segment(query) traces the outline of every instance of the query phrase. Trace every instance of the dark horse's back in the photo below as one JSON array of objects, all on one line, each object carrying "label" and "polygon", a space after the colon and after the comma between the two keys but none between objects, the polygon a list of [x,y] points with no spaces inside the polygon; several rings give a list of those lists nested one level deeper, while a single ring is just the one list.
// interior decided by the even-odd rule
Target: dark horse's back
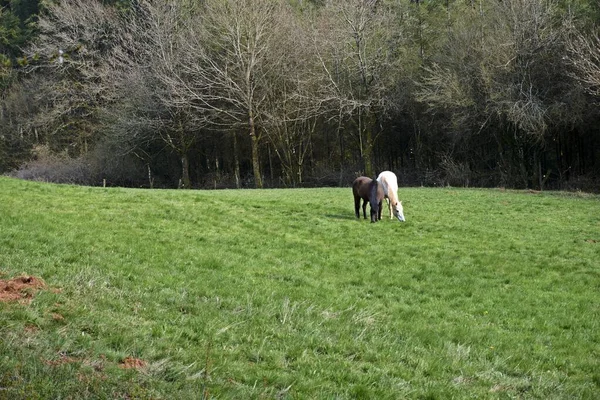
[{"label": "dark horse's back", "polygon": [[354,180],[353,185],[353,192],[354,196],[358,196],[364,199],[368,200],[369,194],[369,189],[371,182],[372,184],[372,179],[364,176],[360,176]]},{"label": "dark horse's back", "polygon": [[360,210],[360,200],[363,199],[363,214],[366,219],[366,203],[369,202],[371,207],[371,222],[375,222],[379,219],[381,219],[381,206],[384,196],[384,192],[381,184],[378,183],[376,179],[372,179],[367,177],[362,176],[355,179],[352,186],[355,203],[355,213],[357,218],[360,218],[359,208]]}]

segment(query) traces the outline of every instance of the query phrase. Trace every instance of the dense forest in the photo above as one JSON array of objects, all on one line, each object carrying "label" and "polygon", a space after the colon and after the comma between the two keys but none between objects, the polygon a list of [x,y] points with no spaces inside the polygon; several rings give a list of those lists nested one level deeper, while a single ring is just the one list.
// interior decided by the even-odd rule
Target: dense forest
[{"label": "dense forest", "polygon": [[37,0],[0,0],[0,171],[24,178],[93,185],[198,188],[286,187],[348,185],[357,174],[371,176],[387,168],[397,173],[401,185],[442,185],[599,191],[600,183],[600,3],[596,0]]}]

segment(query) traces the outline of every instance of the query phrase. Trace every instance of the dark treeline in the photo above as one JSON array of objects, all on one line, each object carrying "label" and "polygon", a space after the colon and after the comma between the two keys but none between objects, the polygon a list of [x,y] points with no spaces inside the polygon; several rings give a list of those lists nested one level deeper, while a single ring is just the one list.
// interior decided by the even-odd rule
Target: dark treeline
[{"label": "dark treeline", "polygon": [[372,176],[385,168],[396,172],[402,185],[433,185],[600,190],[600,42],[598,34],[600,7],[596,0],[339,0],[0,0],[0,171],[25,178],[96,185],[202,188],[348,185],[357,174]]}]

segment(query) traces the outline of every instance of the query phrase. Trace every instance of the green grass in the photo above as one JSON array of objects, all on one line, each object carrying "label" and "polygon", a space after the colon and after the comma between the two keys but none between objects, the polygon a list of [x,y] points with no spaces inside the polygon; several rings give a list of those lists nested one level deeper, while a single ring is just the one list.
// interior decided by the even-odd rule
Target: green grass
[{"label": "green grass", "polygon": [[[0,178],[0,271],[5,279],[23,273],[42,277],[50,290],[39,291],[30,305],[0,303],[0,399],[65,398],[173,398],[410,399],[485,398],[592,399],[600,397],[600,198],[588,194],[536,193],[495,190],[400,188],[407,223],[386,219],[376,224],[354,218],[351,188],[330,189],[190,191],[153,191],[62,186]],[[142,370],[122,370],[118,364],[128,356],[148,362]]]}]

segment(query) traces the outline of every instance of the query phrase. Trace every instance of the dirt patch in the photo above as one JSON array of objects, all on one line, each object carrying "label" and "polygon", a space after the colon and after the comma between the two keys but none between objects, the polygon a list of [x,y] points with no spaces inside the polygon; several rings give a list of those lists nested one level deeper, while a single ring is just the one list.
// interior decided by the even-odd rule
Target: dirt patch
[{"label": "dirt patch", "polygon": [[52,313],[51,316],[54,321],[63,321],[66,319],[61,314],[57,313]]},{"label": "dirt patch", "polygon": [[127,369],[140,369],[146,367],[147,363],[143,360],[131,357],[128,357],[121,361],[119,365],[120,368]]},{"label": "dirt patch", "polygon": [[52,366],[58,366],[71,363],[75,363],[80,362],[80,360],[63,354],[59,354],[59,357],[55,359],[49,360],[45,359],[41,359],[42,362],[47,365]]},{"label": "dirt patch", "polygon": [[26,303],[30,302],[36,292],[46,286],[44,281],[40,278],[32,276],[22,276],[11,279],[0,279],[0,301],[4,302],[17,301]]}]

